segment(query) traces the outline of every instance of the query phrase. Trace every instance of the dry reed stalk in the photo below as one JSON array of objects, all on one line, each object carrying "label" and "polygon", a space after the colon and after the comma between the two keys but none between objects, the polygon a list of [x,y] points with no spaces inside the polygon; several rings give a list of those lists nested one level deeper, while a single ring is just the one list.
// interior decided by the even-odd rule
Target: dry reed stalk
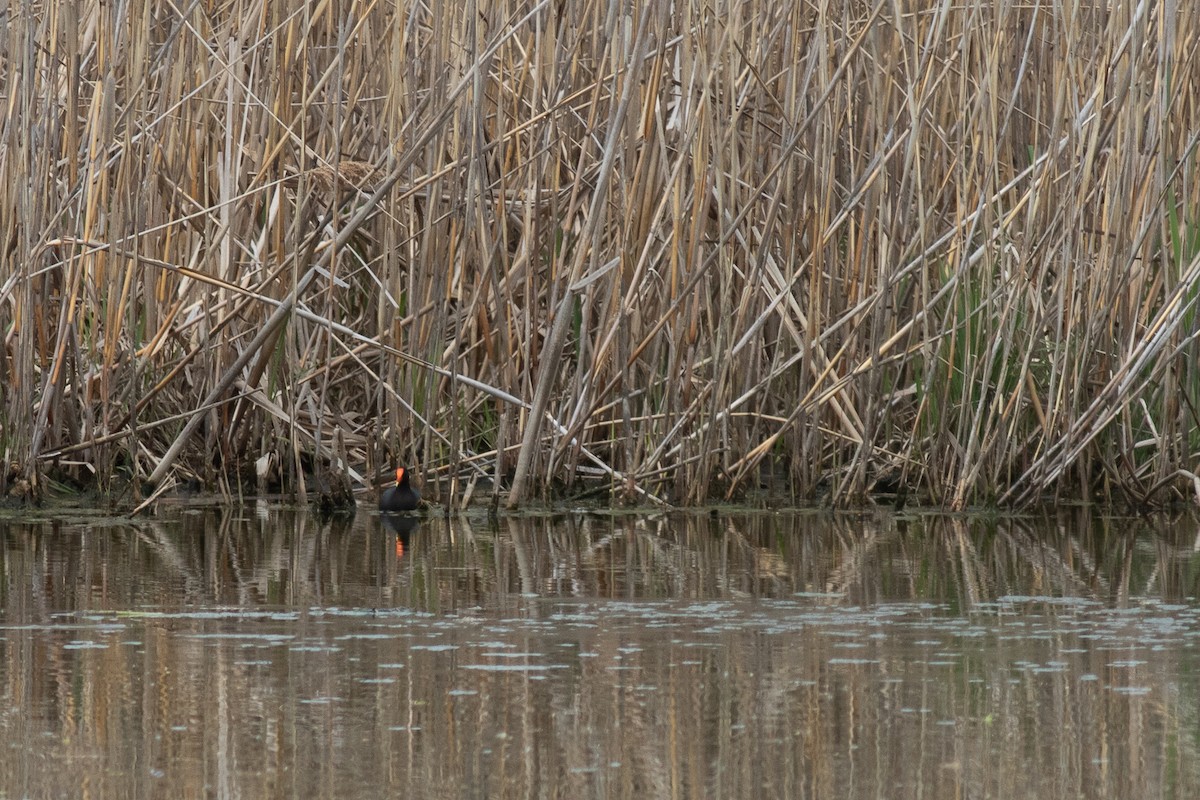
[{"label": "dry reed stalk", "polygon": [[326,471],[372,477],[396,460],[421,466],[431,494],[452,503],[485,466],[508,505],[594,475],[606,475],[616,499],[698,503],[782,484],[788,496],[857,504],[882,488],[957,508],[980,502],[1028,503],[1057,494],[1152,502],[1194,497],[1200,402],[1200,183],[1197,179],[1200,12],[1189,5],[910,4],[863,0],[703,6],[502,0],[470,14],[443,0],[416,6],[357,1],[313,6],[294,0],[239,0],[215,10],[133,1],[113,13],[93,3],[26,4],[10,12],[0,55],[0,372],[0,484],[39,493],[48,468],[84,481],[83,461],[101,486],[188,474],[233,493],[270,463],[274,482],[303,492]]}]

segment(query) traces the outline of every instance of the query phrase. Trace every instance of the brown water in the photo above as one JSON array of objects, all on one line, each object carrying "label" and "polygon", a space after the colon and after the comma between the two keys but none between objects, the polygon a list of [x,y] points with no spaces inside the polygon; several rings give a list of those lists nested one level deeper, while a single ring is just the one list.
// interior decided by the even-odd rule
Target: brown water
[{"label": "brown water", "polygon": [[402,538],[365,510],[352,522],[319,523],[305,513],[264,505],[235,510],[169,510],[153,521],[0,521],[3,586],[0,645],[0,797],[65,797],[1044,798],[1199,797],[1200,789],[1198,530],[1195,521],[1099,519],[1076,513],[1042,520],[782,514],[643,516],[569,514],[510,518],[427,519]]}]

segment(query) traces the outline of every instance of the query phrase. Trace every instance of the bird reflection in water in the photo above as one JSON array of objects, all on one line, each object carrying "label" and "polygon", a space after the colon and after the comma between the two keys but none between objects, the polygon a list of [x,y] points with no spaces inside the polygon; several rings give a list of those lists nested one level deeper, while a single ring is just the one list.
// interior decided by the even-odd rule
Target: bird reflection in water
[{"label": "bird reflection in water", "polygon": [[397,559],[403,558],[410,545],[411,536],[420,524],[421,518],[410,514],[385,512],[380,515],[384,528],[396,535],[395,554]]}]

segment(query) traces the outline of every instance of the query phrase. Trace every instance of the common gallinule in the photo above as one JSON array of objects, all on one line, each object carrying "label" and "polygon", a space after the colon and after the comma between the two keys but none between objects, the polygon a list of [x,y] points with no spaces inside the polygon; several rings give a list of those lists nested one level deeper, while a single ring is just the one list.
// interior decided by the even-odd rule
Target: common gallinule
[{"label": "common gallinule", "polygon": [[410,485],[409,474],[407,468],[401,467],[395,471],[396,481],[395,485],[383,492],[379,501],[379,507],[381,511],[389,512],[410,511],[418,508],[420,499],[420,492]]}]

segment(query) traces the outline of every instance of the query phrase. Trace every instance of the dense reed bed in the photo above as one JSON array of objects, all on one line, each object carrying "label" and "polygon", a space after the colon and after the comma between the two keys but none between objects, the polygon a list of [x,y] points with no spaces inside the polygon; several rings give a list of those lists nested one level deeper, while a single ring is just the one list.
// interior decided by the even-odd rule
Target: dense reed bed
[{"label": "dense reed bed", "polygon": [[43,492],[46,476],[163,489],[190,480],[231,492],[251,485],[365,488],[393,462],[419,463],[427,494],[451,504],[487,496],[511,504],[591,482],[635,502],[696,503],[768,487],[786,497],[855,503],[880,490],[953,507],[1071,497],[1154,503],[1198,495],[1200,366],[1196,305],[1200,284],[1200,11],[1192,3],[797,0],[770,3],[444,2],[253,0],[183,4],[79,1],[17,3],[2,11],[0,153],[0,477],[6,491]]}]

